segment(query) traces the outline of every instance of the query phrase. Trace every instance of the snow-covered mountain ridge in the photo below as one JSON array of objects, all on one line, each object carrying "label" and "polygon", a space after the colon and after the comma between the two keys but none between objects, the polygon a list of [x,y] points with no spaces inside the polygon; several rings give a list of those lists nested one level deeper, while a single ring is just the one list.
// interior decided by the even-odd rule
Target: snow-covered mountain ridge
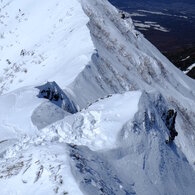
[{"label": "snow-covered mountain ridge", "polygon": [[[38,1],[29,0],[25,2],[18,0],[13,1],[1,0],[0,5],[0,75],[1,79],[0,114],[0,194],[90,194],[183,194],[194,194],[195,174],[194,170],[195,152],[194,132],[195,126],[195,83],[172,65],[164,56],[135,29],[130,18],[123,20],[118,10],[111,5],[106,0]],[[166,123],[166,118],[170,109],[177,110],[176,127],[179,135],[171,145],[165,143],[170,133]]]}]

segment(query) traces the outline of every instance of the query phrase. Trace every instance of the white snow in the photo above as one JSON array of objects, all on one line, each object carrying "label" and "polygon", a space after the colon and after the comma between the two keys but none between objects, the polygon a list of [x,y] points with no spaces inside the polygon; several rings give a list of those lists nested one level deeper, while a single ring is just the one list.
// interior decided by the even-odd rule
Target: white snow
[{"label": "white snow", "polygon": [[12,138],[17,138],[17,136],[21,137],[21,134],[29,134],[34,135],[36,131],[36,129],[33,125],[31,121],[31,117],[33,110],[34,109],[40,105],[43,100],[39,100],[36,96],[38,94],[38,90],[34,89],[24,88],[19,89],[19,90],[3,95],[0,96],[0,130],[1,140],[4,140]]},{"label": "white snow", "polygon": [[155,22],[145,21],[143,24],[141,21],[137,22],[139,21],[135,22],[134,20],[134,25],[139,29],[143,30],[144,28],[146,30],[152,28],[152,29],[164,32],[169,32],[169,30],[164,27],[160,25]]},{"label": "white snow", "polygon": [[190,58],[190,56],[186,56],[188,57],[182,59],[181,61],[185,61]]},{"label": "white snow", "polygon": [[140,12],[152,14],[159,15],[168,15],[168,16],[170,15],[162,12],[155,11],[143,10],[137,10]]},{"label": "white snow", "polygon": [[[46,1],[31,0],[27,1],[17,0],[12,1],[2,0],[0,4],[0,115],[0,194],[5,195],[11,194],[15,195],[68,194],[74,195],[89,194],[123,195],[130,194],[163,194],[194,195],[195,177],[195,145],[194,141],[195,133],[195,82],[178,69],[135,29],[131,18],[121,19],[120,12],[105,0],[80,0],[62,1],[58,0]],[[57,90],[64,94],[60,102],[64,102],[65,98],[79,111],[70,112],[70,108],[68,103],[66,109],[53,98],[40,96],[40,86],[44,86],[47,81],[55,82],[60,86]],[[179,135],[171,145],[165,143],[170,133],[166,126],[166,115],[169,109],[177,110],[176,127]],[[147,25],[159,28],[158,24],[146,23]]]},{"label": "white snow", "polygon": [[146,28],[150,28],[151,26],[147,24],[139,23],[135,23],[133,24],[137,27]]},{"label": "white snow", "polygon": [[131,13],[130,16],[133,17],[145,17],[147,15],[143,14],[142,14],[134,12],[135,13]]},{"label": "white snow", "polygon": [[[1,54],[0,59],[1,94],[21,87],[31,85],[37,85],[49,80],[51,81],[55,80],[60,86],[64,87],[73,81],[78,74],[83,69],[90,59],[94,47],[90,38],[89,31],[86,26],[88,19],[83,12],[80,4],[77,0],[67,1],[62,1],[58,0],[52,1],[46,1],[32,0],[24,2],[23,0],[19,0],[15,1],[1,1],[0,6],[1,10],[1,31],[4,37],[0,41],[0,50]],[[21,55],[21,50],[25,50],[25,54]],[[8,64],[7,60],[9,60],[11,64]]]},{"label": "white snow", "polygon": [[56,133],[60,135],[60,140],[67,143],[73,143],[79,145],[86,145],[93,150],[99,150],[108,149],[118,146],[116,145],[120,131],[125,123],[131,121],[138,109],[138,104],[141,93],[139,92],[128,92],[122,95],[118,94],[111,97],[100,100],[87,108],[87,110],[84,110],[79,113],[74,115],[74,119],[72,116],[69,116],[59,122],[48,127],[42,130],[47,136],[51,135],[51,139],[56,136]]},{"label": "white snow", "polygon": [[32,194],[41,195],[46,194],[50,195],[58,193],[61,194],[75,194],[82,195],[83,193],[81,192],[72,175],[68,159],[68,152],[65,144],[54,144],[50,143],[50,144],[34,146],[30,146],[29,150],[20,152],[20,159],[11,159],[7,165],[8,158],[1,162],[1,166],[4,166],[1,169],[1,177],[9,178],[9,182],[5,182],[5,180],[0,179],[0,186],[4,186],[1,189],[1,195],[16,194],[27,194],[31,195]]},{"label": "white snow", "polygon": [[156,11],[142,10],[137,10],[138,12],[151,14],[158,15],[168,16],[173,17],[177,17],[185,19],[188,19],[188,17],[186,16],[173,14],[161,12],[160,11]]},{"label": "white snow", "polygon": [[192,65],[188,67],[186,71],[182,71],[186,74],[190,71],[195,67],[195,63],[193,64]]}]

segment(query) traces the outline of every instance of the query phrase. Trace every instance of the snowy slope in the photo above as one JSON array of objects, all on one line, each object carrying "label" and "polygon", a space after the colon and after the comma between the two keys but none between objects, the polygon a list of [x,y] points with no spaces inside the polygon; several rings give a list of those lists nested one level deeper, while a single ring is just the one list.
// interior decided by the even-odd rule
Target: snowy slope
[{"label": "snowy slope", "polygon": [[[195,82],[177,69],[150,43],[139,32],[135,30],[131,19],[122,20],[119,11],[105,0],[39,1],[1,0],[0,5],[0,83],[1,90],[0,108],[0,194],[4,195],[11,194],[89,194],[113,195],[126,194],[186,194],[193,195],[195,183],[195,141]],[[178,136],[172,144],[168,145],[164,142],[169,136],[165,118],[170,108],[177,111],[176,126]]]},{"label": "snowy slope", "polygon": [[[195,155],[194,153],[195,149],[194,134],[195,116],[194,110],[195,104],[195,85],[193,80],[184,75],[181,71],[176,68],[150,43],[138,32],[134,30],[133,24],[131,19],[127,20],[122,20],[118,11],[107,2],[103,1],[97,1],[83,0],[83,7],[90,20],[88,26],[90,30],[93,41],[97,49],[88,65],[70,86],[75,95],[75,101],[77,101],[77,96],[80,106],[85,107],[88,103],[92,102],[100,96],[104,96],[108,94],[140,89],[149,92],[155,90],[164,96],[169,104],[170,108],[175,108],[178,112],[179,121],[183,124],[178,125],[177,128],[180,133],[179,137],[180,141],[179,145],[188,157],[189,162],[194,163]],[[84,93],[80,93],[81,88]]]},{"label": "snowy slope", "polygon": [[77,74],[81,71],[89,60],[93,49],[93,45],[89,35],[89,31],[86,26],[88,20],[83,11],[80,4],[77,0],[69,1],[63,1],[57,0],[49,2],[45,0],[41,1],[37,0],[26,1],[20,0],[14,1],[2,0],[0,4],[1,15],[0,20],[0,53],[0,60],[1,94],[23,86],[34,85],[41,84],[49,80],[53,81],[54,80],[63,87],[72,82]]}]

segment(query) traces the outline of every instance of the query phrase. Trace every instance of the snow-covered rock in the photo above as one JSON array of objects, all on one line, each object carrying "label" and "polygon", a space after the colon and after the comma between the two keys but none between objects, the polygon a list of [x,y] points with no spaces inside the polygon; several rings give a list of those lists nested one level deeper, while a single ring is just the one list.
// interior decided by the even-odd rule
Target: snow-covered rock
[{"label": "snow-covered rock", "polygon": [[[122,19],[120,12],[105,0],[80,0],[62,1],[58,0],[48,1],[29,0],[25,2],[21,0],[1,0],[0,5],[0,109],[0,194],[4,195],[43,194],[103,194],[107,195],[138,194],[186,194],[193,195],[195,183],[195,140],[195,82],[173,66],[165,57],[134,28],[131,18]],[[166,114],[171,109],[177,111],[175,127],[179,135],[169,145],[165,142],[169,137],[170,129],[166,123]]]}]

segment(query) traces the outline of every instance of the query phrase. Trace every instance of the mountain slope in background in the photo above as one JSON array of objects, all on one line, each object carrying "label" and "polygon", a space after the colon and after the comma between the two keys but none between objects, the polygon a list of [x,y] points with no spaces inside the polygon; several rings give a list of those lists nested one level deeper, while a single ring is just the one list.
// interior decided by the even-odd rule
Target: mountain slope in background
[{"label": "mountain slope in background", "polygon": [[146,38],[150,41],[177,67],[184,72],[189,76],[194,79],[195,77],[195,68],[192,68],[190,71],[186,72],[188,68],[195,62],[195,39],[194,35],[195,27],[195,1],[187,0],[172,0],[174,1],[166,0],[161,1],[147,0],[146,1],[140,0],[109,0],[112,4],[125,11],[129,13],[133,20],[135,25],[136,29],[143,33]]},{"label": "mountain slope in background", "polygon": [[[45,1],[29,1],[25,3],[21,0],[9,1],[2,0],[0,4],[1,8],[1,18],[0,67],[1,86],[0,106],[0,194],[4,195],[11,194],[98,194],[115,195],[140,194],[194,194],[195,174],[194,170],[195,154],[194,132],[195,126],[195,88],[194,81],[186,76],[172,64],[150,43],[145,39],[141,33],[135,30],[131,19],[123,20],[118,10],[105,0],[82,0],[64,1],[56,0],[51,2]],[[169,131],[166,119],[171,108],[177,111],[176,126],[179,135],[174,142],[170,144],[165,143],[169,136]]]}]

